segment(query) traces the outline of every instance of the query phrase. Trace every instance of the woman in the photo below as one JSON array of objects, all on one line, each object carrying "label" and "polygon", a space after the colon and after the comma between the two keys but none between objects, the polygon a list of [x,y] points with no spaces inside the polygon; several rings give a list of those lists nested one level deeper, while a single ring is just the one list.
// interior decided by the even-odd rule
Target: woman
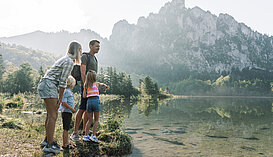
[{"label": "woman", "polygon": [[63,57],[56,61],[52,67],[48,70],[42,79],[38,86],[38,92],[40,96],[44,101],[47,112],[47,115],[45,123],[46,133],[46,137],[43,142],[45,145],[42,151],[46,152],[59,153],[60,149],[56,142],[53,142],[54,133],[56,121],[58,114],[58,110],[59,106],[62,101],[64,91],[67,86],[67,81],[68,77],[71,73],[74,64],[80,64],[80,57],[82,53],[82,48],[80,44],[76,42],[71,42],[69,46],[67,54]]}]

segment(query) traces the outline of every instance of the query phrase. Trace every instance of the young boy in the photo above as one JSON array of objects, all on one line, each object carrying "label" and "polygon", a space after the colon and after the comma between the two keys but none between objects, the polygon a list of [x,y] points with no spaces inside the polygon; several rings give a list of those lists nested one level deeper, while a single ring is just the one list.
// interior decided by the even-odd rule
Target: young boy
[{"label": "young boy", "polygon": [[73,149],[74,147],[74,145],[70,143],[69,144],[68,133],[69,128],[70,130],[70,126],[72,115],[72,113],[74,113],[77,111],[73,108],[75,107],[75,103],[72,90],[73,90],[74,87],[76,82],[74,78],[71,76],[69,76],[68,79],[67,83],[67,87],[64,92],[62,102],[60,106],[60,110],[62,114],[63,128],[63,144],[62,148],[65,149]]}]

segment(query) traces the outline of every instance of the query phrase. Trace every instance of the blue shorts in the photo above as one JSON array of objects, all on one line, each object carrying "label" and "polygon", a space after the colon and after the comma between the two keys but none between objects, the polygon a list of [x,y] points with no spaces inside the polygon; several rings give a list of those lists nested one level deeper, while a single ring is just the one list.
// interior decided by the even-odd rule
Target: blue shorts
[{"label": "blue shorts", "polygon": [[99,112],[101,110],[101,106],[99,97],[97,96],[93,96],[95,97],[88,97],[87,104],[86,108],[87,108],[86,112]]}]

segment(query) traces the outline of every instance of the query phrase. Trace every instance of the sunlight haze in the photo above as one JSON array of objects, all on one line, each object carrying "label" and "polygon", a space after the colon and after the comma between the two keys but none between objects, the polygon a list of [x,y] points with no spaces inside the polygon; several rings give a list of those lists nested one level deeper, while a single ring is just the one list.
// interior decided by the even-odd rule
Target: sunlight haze
[{"label": "sunlight haze", "polygon": [[[159,9],[170,0],[137,0],[120,0],[110,1],[102,0],[98,1],[90,0],[28,0],[24,1],[18,0],[0,1],[0,37],[6,37],[23,34],[39,30],[46,32],[55,32],[65,30],[71,32],[78,32],[82,29],[91,29],[102,36],[107,38],[111,35],[114,24],[120,20],[126,19],[130,23],[137,23],[138,18],[142,16],[147,17],[151,12],[158,13]],[[243,22],[254,30],[271,35],[273,34],[272,28],[273,24],[271,20],[273,2],[269,0],[253,1],[242,0],[238,1],[234,0],[224,0],[220,1],[214,0],[186,0],[186,7],[191,8],[197,6],[218,16],[221,13],[226,13],[231,15],[239,22]]]}]

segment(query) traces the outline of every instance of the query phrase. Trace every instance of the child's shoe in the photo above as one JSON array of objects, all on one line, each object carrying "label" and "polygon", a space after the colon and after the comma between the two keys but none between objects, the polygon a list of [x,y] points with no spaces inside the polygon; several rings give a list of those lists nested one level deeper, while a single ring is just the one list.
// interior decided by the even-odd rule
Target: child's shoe
[{"label": "child's shoe", "polygon": [[83,136],[83,141],[89,142],[90,140],[90,136]]},{"label": "child's shoe", "polygon": [[91,136],[91,138],[90,139],[94,142],[98,143],[98,138],[97,140],[96,136]]}]

